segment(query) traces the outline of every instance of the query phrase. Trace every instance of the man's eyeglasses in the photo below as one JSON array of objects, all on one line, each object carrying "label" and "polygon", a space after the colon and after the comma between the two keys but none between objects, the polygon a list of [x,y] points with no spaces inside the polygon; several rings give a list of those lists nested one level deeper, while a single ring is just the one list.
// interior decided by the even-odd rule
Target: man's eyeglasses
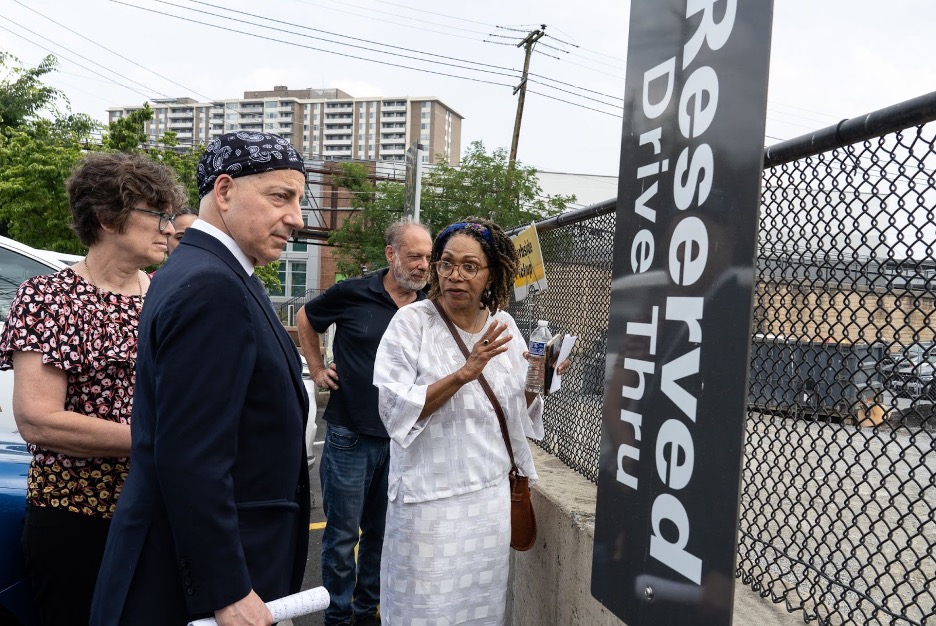
[{"label": "man's eyeglasses", "polygon": [[481,266],[473,262],[469,262],[458,264],[454,264],[448,261],[442,260],[435,263],[436,270],[439,276],[446,278],[450,276],[457,267],[460,275],[464,279],[469,280],[474,278],[481,269],[485,269],[489,266]]},{"label": "man's eyeglasses", "polygon": [[163,212],[153,211],[153,210],[131,207],[131,210],[147,213],[159,217],[158,227],[158,231],[163,231],[170,223],[174,228],[177,215]]}]

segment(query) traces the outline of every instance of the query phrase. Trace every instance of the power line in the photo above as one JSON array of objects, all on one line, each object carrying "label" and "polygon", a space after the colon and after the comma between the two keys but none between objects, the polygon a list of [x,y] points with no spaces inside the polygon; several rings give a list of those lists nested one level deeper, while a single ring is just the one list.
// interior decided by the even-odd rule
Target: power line
[{"label": "power line", "polygon": [[402,8],[413,11],[435,15],[448,18],[449,19],[467,22],[489,27],[495,27],[494,25],[465,18],[453,16],[417,8],[404,6],[394,2],[390,2],[386,0],[372,0],[379,3],[390,5],[398,8]]},{"label": "power line", "polygon": [[139,63],[128,58],[115,51],[110,49],[99,43],[39,12],[25,4],[19,0],[12,0],[17,4],[70,32],[116,56],[169,82],[183,89],[201,97],[211,100],[207,96],[199,93],[195,90],[185,86],[144,66]]},{"label": "power line", "polygon": [[[623,102],[623,98],[581,87],[578,87],[569,83],[564,82],[531,72],[530,71],[529,75],[536,78],[549,81],[579,89],[585,92],[603,96],[611,99],[615,101],[614,106],[620,106]],[[548,87],[550,85],[543,85]]]},{"label": "power line", "polygon": [[[358,5],[351,5],[357,8],[375,13],[392,16],[440,27],[467,32],[475,34],[483,34],[482,32],[475,30],[453,26],[407,16],[402,16],[397,13],[393,13],[370,8],[365,8]],[[401,6],[395,3],[385,2],[381,3],[388,4],[397,8],[401,8],[444,17],[451,19],[459,19],[454,18],[430,11],[417,9],[410,7]],[[463,19],[459,21],[469,22],[490,27],[493,25]],[[334,0],[329,0],[334,4],[348,4],[344,0],[337,2]],[[382,0],[374,0],[378,3]]]},{"label": "power line", "polygon": [[[457,75],[423,68],[415,67],[353,55],[282,40],[244,31],[241,34],[302,47],[309,49],[332,54],[340,54],[347,57],[406,69],[410,69],[448,77],[484,83],[499,86],[512,86],[488,80]],[[231,30],[226,27],[172,14],[143,7],[137,7],[118,0],[108,0],[112,2],[181,20],[190,22],[222,30]],[[236,22],[258,26],[261,28],[317,39],[323,39],[312,36],[263,25],[258,25],[248,21],[226,16],[220,16],[220,17]],[[409,58],[417,61],[452,66],[454,65],[435,61],[411,57],[404,55],[377,50],[372,50],[372,52],[405,58]],[[539,95],[588,110],[595,110],[593,108],[545,94],[540,93]],[[208,12],[197,9],[185,7],[181,7],[165,0],[157,0],[158,2],[200,13],[206,13]],[[465,69],[471,71],[501,75],[506,75],[495,72],[474,68],[458,66],[453,66],[460,69]],[[581,97],[592,100],[595,100],[584,96],[563,90],[553,86],[540,83],[544,87],[561,91],[565,91],[576,97]],[[339,45],[343,45],[361,49],[361,46],[339,42],[324,40]],[[307,28],[292,23],[275,20],[268,20],[276,22],[284,23],[297,28]],[[196,0],[189,0],[201,4],[209,4]],[[388,44],[378,44],[376,45],[383,45],[389,47],[396,47]],[[258,15],[247,14],[253,17],[263,17]],[[421,54],[430,54],[428,53],[418,52]],[[221,7],[214,7],[220,9],[224,9]],[[241,13],[239,10],[234,12]],[[608,96],[610,99],[614,96]]]},{"label": "power line", "polygon": [[569,101],[556,97],[530,90],[527,93],[531,93],[567,104],[613,117],[622,118],[622,115],[610,113],[597,109]]},{"label": "power line", "polygon": [[[371,20],[378,21],[382,24],[392,24],[406,28],[410,28],[427,32],[431,32],[449,37],[455,37],[477,41],[476,37],[469,37],[453,33],[444,33],[427,29],[423,27],[409,25],[369,15],[365,15],[331,7],[325,6],[306,0],[295,0],[296,2],[354,16]],[[449,28],[456,29],[454,27],[439,25],[445,28]],[[413,19],[411,18],[403,18],[406,19]]]},{"label": "power line", "polygon": [[[505,87],[511,87],[511,85],[482,79],[456,75],[438,71],[368,58],[308,45],[244,31],[240,31],[239,34],[263,40],[267,42],[275,42],[348,58],[390,66],[454,78]],[[107,0],[110,2],[137,9],[216,29],[231,32],[229,28],[148,8],[136,6],[119,0]],[[225,18],[243,22],[234,18]],[[483,72],[486,70],[472,70]],[[426,62],[432,61],[420,60]]]},{"label": "power line", "polygon": [[[381,64],[408,69],[465,80],[470,80],[476,82],[480,82],[497,86],[511,86],[505,84],[487,80],[441,72],[419,67],[413,67],[405,65],[339,53],[335,51],[318,48],[267,37],[262,38],[286,44],[295,45],[313,50],[319,51],[332,54],[339,54],[360,60],[369,61]],[[428,55],[429,53],[409,49],[352,37],[311,28],[297,25],[252,14],[239,11],[232,11],[238,13],[261,19],[267,19],[268,21],[281,23],[316,31],[323,32],[339,37],[343,37],[386,47],[410,51],[423,55]],[[143,7],[139,7],[115,0],[110,1],[134,8],[194,23],[213,28],[230,31],[230,29],[222,26],[171,14]],[[471,71],[510,76],[514,74],[503,74],[475,68],[443,63],[436,61],[392,53],[378,50],[377,53],[407,58],[421,62],[439,64],[445,65]],[[164,77],[140,64],[118,53],[103,46],[99,46],[109,52],[162,78],[166,79],[183,88],[210,101],[214,99],[208,97],[198,92]],[[158,91],[144,84],[124,76],[115,71],[84,56],[77,55],[97,65],[114,74],[139,85],[145,89],[164,97],[168,98],[171,97]],[[539,82],[540,85],[548,89],[553,89],[566,93],[575,97],[582,98],[610,106],[616,106],[590,97],[557,87],[554,85]],[[303,36],[315,39],[321,39],[330,43],[359,48],[363,47],[342,42],[313,37],[309,35],[301,33],[297,33],[267,26],[260,25],[260,27],[281,32],[287,32],[299,36]],[[618,99],[612,96],[591,90],[543,76],[538,76],[542,80],[546,80],[598,95],[617,100]],[[597,110],[590,107],[586,106],[547,94],[539,93],[537,95],[553,99],[560,102],[589,110]],[[515,71],[508,68],[501,68],[498,66],[474,62],[441,55],[435,55],[443,58],[447,58],[465,63],[473,63],[481,66],[498,68],[510,71]],[[150,95],[109,78],[109,82],[135,92],[151,100]],[[37,11],[30,9],[35,13],[51,21],[59,26],[88,40],[85,36],[43,15]],[[164,4],[201,13],[208,13],[197,9],[182,6],[161,0],[157,0]],[[224,10],[224,8],[208,3],[191,0],[199,4],[210,6],[219,10]],[[219,16],[225,19],[242,23],[253,23],[226,16]],[[95,71],[64,57],[78,66],[91,72]],[[261,35],[244,32],[243,34],[261,39]],[[28,29],[23,29],[45,39],[49,40]],[[64,49],[73,54],[78,54],[62,46],[60,46]],[[17,26],[21,26],[15,22],[6,18],[10,22]],[[225,108],[233,108],[228,104],[224,104]],[[17,4],[23,4],[17,0]]]},{"label": "power line", "polygon": [[[58,52],[52,50],[27,38],[20,34],[0,25],[0,29],[8,32],[49,53],[63,58],[77,66],[90,72],[94,73],[94,70],[83,65]],[[148,99],[152,99],[151,94],[144,93],[130,86],[118,82],[112,79],[107,79],[109,82],[134,92]],[[18,26],[22,27],[3,15],[0,15],[0,19],[4,19]]]},{"label": "power line", "polygon": [[[624,79],[620,75],[614,74],[569,60],[553,56],[554,55],[547,55],[541,51],[537,51],[539,54],[548,56],[551,58],[555,58],[561,62],[568,63],[587,70],[622,80]],[[565,51],[561,51],[567,54],[572,54]],[[614,69],[620,69],[619,67]]]},{"label": "power line", "polygon": [[[323,33],[356,41],[419,54],[506,71],[511,73],[490,72],[494,74],[515,77],[518,71],[512,68],[462,59],[434,53],[429,53],[418,50],[351,36],[266,17],[259,15],[215,5],[199,0],[187,0],[190,2],[234,13],[306,30]],[[372,50],[363,46],[358,46],[341,42],[283,30],[288,33],[337,44],[386,54],[385,52]],[[254,24],[253,22],[248,22],[174,4],[165,0],[154,0],[161,3],[169,5],[240,22]],[[397,55],[424,62],[433,60],[410,57],[404,55]],[[453,66],[474,71],[481,71],[468,67]]]},{"label": "power line", "polygon": [[494,28],[505,30],[524,33],[535,29],[540,25],[526,25],[504,26],[498,25]]},{"label": "power line", "polygon": [[[608,106],[623,106],[623,99],[617,99],[620,103],[610,103],[587,96],[575,93],[562,88],[550,85],[537,81],[530,80],[529,82],[541,85],[545,87],[549,88],[591,101]],[[612,97],[611,95],[606,97]]]},{"label": "power line", "polygon": [[593,54],[617,61],[621,63],[625,63],[625,60],[617,57],[586,48],[574,43],[568,42],[564,42],[560,40],[552,35],[547,35],[547,36],[557,40],[561,43],[565,43],[579,50],[582,50],[590,52]]}]

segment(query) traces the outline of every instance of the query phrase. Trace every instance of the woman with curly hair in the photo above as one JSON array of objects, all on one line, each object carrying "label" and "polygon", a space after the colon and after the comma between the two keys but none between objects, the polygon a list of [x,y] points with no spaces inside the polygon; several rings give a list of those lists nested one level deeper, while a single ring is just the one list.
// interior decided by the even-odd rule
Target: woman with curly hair
[{"label": "woman with curly hair", "polygon": [[174,234],[175,213],[186,199],[173,171],[145,156],[114,153],[90,153],[79,162],[67,184],[73,229],[88,252],[81,261],[56,273],[27,280],[20,287],[11,306],[0,339],[0,368],[14,370],[13,410],[16,424],[33,457],[27,477],[27,513],[23,539],[27,568],[42,625],[87,625],[93,592],[114,507],[127,475],[139,320],[150,278],[140,269],[162,261],[167,251],[167,238]]},{"label": "woman with curly hair", "polygon": [[[432,246],[429,298],[401,308],[390,323],[377,352],[373,382],[379,389],[379,412],[390,436],[389,502],[381,567],[381,615],[383,624],[504,624],[510,551],[510,496],[508,476],[511,464],[494,407],[477,379],[483,374],[504,410],[516,465],[533,482],[537,478],[527,437],[542,438],[542,397],[524,391],[527,367],[525,342],[513,318],[505,311],[517,266],[517,255],[513,243],[498,226],[489,220],[472,217],[443,229]],[[466,360],[443,316],[448,316],[470,353]]]}]

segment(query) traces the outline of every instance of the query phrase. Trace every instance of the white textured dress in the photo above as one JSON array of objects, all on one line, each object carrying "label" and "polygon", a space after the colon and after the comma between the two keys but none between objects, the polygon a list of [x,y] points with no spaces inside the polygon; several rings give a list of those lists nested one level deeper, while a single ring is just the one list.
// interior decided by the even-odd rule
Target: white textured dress
[{"label": "white textured dress", "polygon": [[[450,624],[500,625],[504,623],[509,561],[510,509],[508,472],[511,466],[497,417],[489,400],[477,380],[465,385],[435,413],[419,421],[428,385],[458,370],[466,360],[431,301],[425,300],[399,309],[379,344],[373,379],[379,390],[379,413],[391,438],[387,520],[381,566],[381,615],[384,626],[438,626]],[[506,323],[513,338],[507,351],[491,360],[483,371],[506,414],[516,464],[535,483],[536,474],[527,437],[543,437],[541,397],[527,408],[523,388],[528,365],[522,355],[527,346],[511,315],[501,310],[490,319]]]}]

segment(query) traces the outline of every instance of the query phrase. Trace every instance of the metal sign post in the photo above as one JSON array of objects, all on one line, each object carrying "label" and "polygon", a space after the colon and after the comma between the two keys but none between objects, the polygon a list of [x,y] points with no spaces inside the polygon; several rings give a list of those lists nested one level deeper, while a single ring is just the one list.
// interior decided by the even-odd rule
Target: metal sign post
[{"label": "metal sign post", "polygon": [[630,626],[657,624],[729,625],[732,611],[738,506],[746,398],[754,255],[761,179],[772,0],[632,0],[608,343],[609,379],[606,383],[600,459],[591,593]]},{"label": "metal sign post", "polygon": [[408,217],[412,217],[415,222],[420,222],[420,206],[422,169],[421,156],[425,152],[422,145],[418,143],[414,143],[406,152],[405,157],[406,170],[405,177],[404,215]]}]

